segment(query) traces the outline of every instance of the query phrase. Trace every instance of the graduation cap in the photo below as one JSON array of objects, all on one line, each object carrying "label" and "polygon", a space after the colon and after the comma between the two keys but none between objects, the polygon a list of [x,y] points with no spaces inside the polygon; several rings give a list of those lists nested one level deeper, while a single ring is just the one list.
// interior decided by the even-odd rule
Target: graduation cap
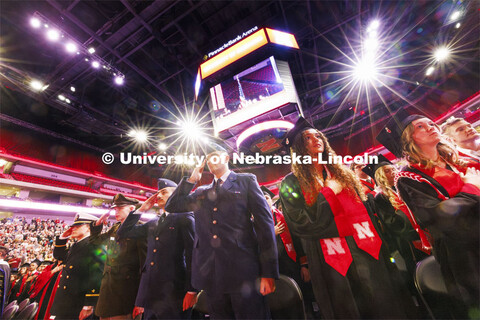
[{"label": "graduation cap", "polygon": [[381,154],[379,154],[377,155],[378,159],[378,163],[376,164],[368,164],[361,170],[373,179],[375,180],[375,178],[374,178],[376,170],[384,166],[388,165],[392,165],[392,164],[386,157]]},{"label": "graduation cap", "polygon": [[113,205],[110,207],[112,208],[130,205],[136,205],[140,202],[137,199],[126,197],[122,194],[120,193],[116,195],[115,195],[113,199]]},{"label": "graduation cap", "polygon": [[315,127],[311,124],[304,118],[303,117],[299,117],[293,128],[288,131],[283,141],[282,142],[283,145],[287,147],[291,147],[297,135],[308,129],[315,129]]},{"label": "graduation cap", "polygon": [[403,154],[403,149],[401,143],[401,137],[403,132],[408,125],[412,122],[418,119],[424,118],[427,116],[416,114],[411,115],[403,109],[400,109],[387,123],[380,133],[377,135],[376,140],[384,146],[398,158],[401,158]]},{"label": "graduation cap", "polygon": [[261,189],[265,196],[265,194],[267,194],[273,199],[275,195],[273,192],[266,187],[265,186],[261,186]]},{"label": "graduation cap", "polygon": [[158,190],[161,190],[168,187],[177,187],[177,184],[174,182],[168,179],[163,178],[159,178],[158,181]]},{"label": "graduation cap", "polygon": [[21,265],[20,268],[26,267],[26,268],[30,267],[30,263],[25,263]]},{"label": "graduation cap", "polygon": [[37,259],[35,259],[35,260],[30,263],[32,264],[34,263],[37,264],[37,266],[41,265],[41,261]]},{"label": "graduation cap", "polygon": [[46,260],[44,261],[43,262],[42,260],[41,265],[47,265],[45,266],[51,265],[55,262],[47,260]]}]

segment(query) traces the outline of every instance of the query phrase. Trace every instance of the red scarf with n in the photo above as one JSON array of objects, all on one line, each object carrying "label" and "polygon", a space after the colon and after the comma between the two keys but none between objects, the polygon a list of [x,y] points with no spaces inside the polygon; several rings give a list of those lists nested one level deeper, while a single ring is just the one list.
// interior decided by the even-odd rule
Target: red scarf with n
[{"label": "red scarf with n", "polygon": [[297,257],[296,252],[294,248],[292,238],[284,217],[282,213],[277,209],[272,207],[272,211],[273,219],[275,223],[280,222],[284,225],[285,229],[280,235],[286,251],[288,255],[292,260],[296,262]]},{"label": "red scarf with n", "polygon": [[[333,191],[328,187],[324,187],[320,191],[330,205],[339,234],[337,238],[320,239],[321,246],[325,261],[328,264],[341,274],[345,276],[353,260],[345,237],[352,236],[359,248],[378,260],[381,247],[382,241],[372,223],[367,211],[360,198],[349,190],[344,188],[341,192],[335,195]],[[312,198],[305,197],[308,205]]]}]

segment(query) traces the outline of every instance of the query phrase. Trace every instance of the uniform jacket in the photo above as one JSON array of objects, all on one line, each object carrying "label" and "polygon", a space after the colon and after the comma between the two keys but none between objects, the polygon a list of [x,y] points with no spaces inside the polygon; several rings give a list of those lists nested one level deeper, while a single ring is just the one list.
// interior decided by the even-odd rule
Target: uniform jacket
[{"label": "uniform jacket", "polygon": [[194,211],[195,216],[196,228],[193,256],[192,283],[197,290],[205,289],[213,294],[238,292],[248,286],[254,290],[254,283],[259,277],[272,278],[278,278],[278,269],[277,252],[272,215],[254,175],[250,174],[238,174],[232,171],[217,193],[213,188],[213,184],[199,187],[190,195],[194,185],[183,179],[167,202],[166,210],[175,212]]},{"label": "uniform jacket", "polygon": [[158,217],[142,225],[135,225],[142,215],[131,212],[117,232],[119,239],[130,238],[134,239],[143,238],[147,238],[147,252],[146,259],[141,272],[141,278],[135,305],[150,309],[158,309],[158,293],[162,286],[169,286],[173,283],[175,287],[175,291],[183,298],[187,291],[194,291],[190,279],[193,241],[194,237],[194,221],[192,213],[171,213],[166,216]]},{"label": "uniform jacket", "polygon": [[62,261],[64,265],[51,310],[51,314],[56,316],[56,319],[77,319],[83,306],[95,306],[98,297],[103,265],[102,254],[99,247],[89,242],[88,237],[76,242],[67,250],[67,239],[61,239],[57,237],[53,253],[55,258]]},{"label": "uniform jacket", "polygon": [[98,245],[106,245],[106,258],[100,290],[100,295],[95,310],[95,314],[100,317],[110,317],[129,314],[133,311],[135,300],[139,286],[141,269],[145,261],[146,249],[146,239],[132,239],[130,238],[118,239],[117,235],[117,231],[120,226],[120,221],[110,228],[107,232],[100,234],[103,226],[94,226],[93,222],[91,226],[92,234],[89,240]]}]

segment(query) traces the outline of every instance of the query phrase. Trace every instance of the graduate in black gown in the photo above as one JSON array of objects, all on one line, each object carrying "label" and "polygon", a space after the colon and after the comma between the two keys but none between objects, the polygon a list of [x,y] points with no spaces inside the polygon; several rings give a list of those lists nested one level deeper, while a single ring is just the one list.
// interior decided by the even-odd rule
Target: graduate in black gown
[{"label": "graduate in black gown", "polygon": [[[372,222],[363,202],[366,198],[359,181],[353,173],[341,164],[313,164],[292,164],[292,174],[287,175],[281,183],[280,197],[286,221],[291,232],[302,239],[307,256],[313,289],[322,317],[326,319],[369,318],[406,318],[395,293],[396,289],[390,278],[382,253],[382,241]],[[310,155],[316,157],[318,153],[323,153],[323,159],[327,159],[328,154],[335,155],[324,135],[301,117],[287,135],[284,144],[298,155]]]},{"label": "graduate in black gown", "polygon": [[387,124],[376,139],[398,156],[405,155],[409,163],[397,176],[397,189],[402,199],[411,210],[422,229],[426,229],[433,238],[433,252],[440,265],[449,293],[465,305],[464,314],[458,314],[459,317],[466,317],[473,312],[478,312],[480,297],[479,256],[480,202],[480,172],[476,170],[467,162],[459,159],[454,148],[443,140],[438,126],[431,120],[421,115],[410,115],[401,109]]}]

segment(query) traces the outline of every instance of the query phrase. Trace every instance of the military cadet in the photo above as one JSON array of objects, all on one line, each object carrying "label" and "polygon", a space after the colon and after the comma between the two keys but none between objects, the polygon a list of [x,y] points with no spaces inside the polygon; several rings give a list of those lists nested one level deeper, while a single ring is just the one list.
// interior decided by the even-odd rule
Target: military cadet
[{"label": "military cadet", "polygon": [[[187,317],[189,312],[182,312],[192,307],[196,300],[196,293],[191,284],[191,264],[194,233],[194,219],[191,213],[170,213],[164,210],[166,202],[177,185],[173,181],[166,179],[158,179],[158,186],[159,191],[144,202],[138,211],[130,213],[117,232],[118,239],[129,238],[147,238],[147,255],[145,264],[142,269],[141,278],[135,305],[139,307],[134,313],[133,317],[142,312],[144,319],[177,319]],[[162,214],[143,225],[136,225],[142,214],[152,208],[156,202]]]},{"label": "military cadet", "polygon": [[117,221],[107,232],[100,234],[103,226],[107,221],[110,212],[104,214],[101,218],[91,225],[91,234],[90,241],[98,245],[106,244],[106,249],[107,255],[100,290],[99,298],[94,313],[102,319],[132,319],[132,314],[140,280],[140,272],[145,260],[146,248],[146,241],[142,238],[135,239],[125,238],[119,240],[117,236],[117,230],[127,217],[129,213],[135,210],[139,200],[126,197],[122,194],[118,194],[114,197],[112,207],[115,211],[115,218]]},{"label": "military cadet", "polygon": [[[61,236],[57,236],[53,254],[56,259],[63,261],[63,268],[52,305],[50,319],[78,319],[82,320],[91,315],[98,296],[103,264],[101,254],[98,254],[99,247],[89,242],[90,231],[89,224],[97,218],[93,216],[85,213],[78,213],[75,218],[74,222]],[[67,242],[69,238],[75,241],[68,250],[67,246]]]},{"label": "military cadet", "polygon": [[[275,290],[274,278],[278,278],[278,264],[273,221],[271,212],[254,175],[245,173],[236,173],[229,170],[228,166],[229,156],[222,146],[211,143],[210,152],[202,166],[195,168],[190,178],[184,178],[168,201],[166,210],[177,212],[194,210],[196,231],[192,273],[192,282],[195,288],[204,290],[207,297],[210,316],[214,319],[265,319],[270,317],[269,310],[265,296]],[[211,184],[199,187],[191,194],[193,188],[201,179],[205,162],[214,178]]]}]

